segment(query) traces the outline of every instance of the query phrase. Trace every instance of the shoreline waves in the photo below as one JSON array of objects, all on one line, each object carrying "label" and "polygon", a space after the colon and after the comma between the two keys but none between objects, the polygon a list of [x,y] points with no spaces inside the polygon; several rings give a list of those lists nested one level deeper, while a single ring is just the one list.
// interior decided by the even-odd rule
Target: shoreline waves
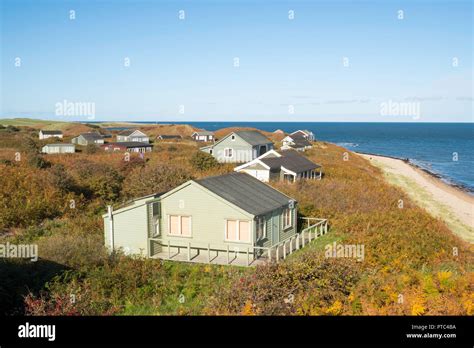
[{"label": "shoreline waves", "polygon": [[449,186],[457,189],[469,195],[474,197],[474,189],[464,185],[454,182],[448,178],[440,174],[434,172],[416,163],[415,163],[413,159],[393,156],[379,154],[366,152],[356,151],[352,151],[361,155],[374,156],[379,157],[383,157],[401,161],[411,166],[417,170],[421,171],[430,176],[436,179]]},{"label": "shoreline waves", "polygon": [[421,207],[429,211],[432,215],[441,219],[449,226],[452,231],[460,237],[469,242],[474,244],[474,195],[465,189],[458,186],[447,183],[437,175],[430,172],[414,164],[407,159],[356,152],[359,155],[366,159],[372,164],[382,170],[388,182],[397,186],[405,192]]}]

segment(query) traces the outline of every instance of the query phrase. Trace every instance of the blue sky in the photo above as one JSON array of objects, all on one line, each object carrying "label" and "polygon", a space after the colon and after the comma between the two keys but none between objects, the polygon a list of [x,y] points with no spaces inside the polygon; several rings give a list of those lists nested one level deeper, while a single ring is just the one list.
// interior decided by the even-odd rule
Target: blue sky
[{"label": "blue sky", "polygon": [[[472,1],[256,1],[89,1],[1,0],[1,117],[31,117],[65,120],[85,120],[88,116],[80,114],[69,116],[55,114],[57,102],[94,103],[96,120],[191,121],[288,121],[473,122],[473,12]],[[418,103],[418,116],[395,111],[382,115],[381,104]],[[179,10],[185,10],[185,20],[179,20]],[[76,19],[70,20],[70,10],[74,10]],[[294,10],[294,19],[289,19],[289,10]],[[239,67],[234,66],[234,58],[239,58]],[[127,57],[131,66],[123,66]],[[404,19],[398,19],[401,9]]]}]

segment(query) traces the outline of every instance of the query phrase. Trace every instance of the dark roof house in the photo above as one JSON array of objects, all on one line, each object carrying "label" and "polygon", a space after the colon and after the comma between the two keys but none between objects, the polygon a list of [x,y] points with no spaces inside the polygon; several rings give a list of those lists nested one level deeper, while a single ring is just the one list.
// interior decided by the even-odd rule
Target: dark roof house
[{"label": "dark roof house", "polygon": [[102,148],[106,151],[118,151],[137,152],[141,153],[148,152],[152,151],[153,146],[151,144],[132,141],[133,142],[121,142],[109,143],[101,145],[101,149]]},{"label": "dark roof house", "polygon": [[40,130],[39,133],[39,139],[45,139],[53,137],[57,137],[62,138],[63,136],[63,135],[62,131],[58,130]]},{"label": "dark roof house", "polygon": [[311,161],[306,157],[293,150],[277,151],[272,150],[249,162],[235,168],[234,170],[238,172],[244,172],[262,181],[267,182],[271,180],[287,180],[292,182],[301,179],[321,179],[322,175],[321,166]]},{"label": "dark roof house", "polygon": [[[103,215],[105,243],[109,250],[121,249],[127,254],[136,254],[148,257],[190,262],[202,262],[246,266],[259,262],[263,262],[285,257],[288,251],[288,241],[297,237],[297,201],[268,185],[244,173],[231,173],[197,180],[190,180],[165,193],[150,195],[138,198],[115,210],[109,206],[108,213]],[[286,243],[283,249],[281,243]]]},{"label": "dark roof house", "polygon": [[305,137],[299,133],[298,133],[285,137],[282,141],[282,145],[281,149],[284,150],[289,149],[293,149],[299,151],[303,151],[307,149],[312,147],[312,145],[310,141],[309,141],[307,137]]},{"label": "dark roof house", "polygon": [[200,141],[205,142],[214,141],[215,139],[214,133],[210,131],[204,131],[206,130],[202,131],[196,131],[190,136],[196,141]]},{"label": "dark roof house", "polygon": [[261,133],[253,130],[247,131],[238,131],[232,132],[221,139],[211,146],[202,147],[201,150],[212,155],[220,162],[241,163],[249,161],[254,159],[268,151],[273,149],[273,143]]},{"label": "dark roof house", "polygon": [[139,130],[135,129],[127,129],[120,131],[117,135],[117,142],[132,142],[149,143],[149,138],[146,134]]},{"label": "dark roof house", "polygon": [[72,143],[82,145],[98,144],[102,144],[104,143],[104,139],[102,135],[98,133],[90,132],[88,133],[83,133],[79,135],[79,136],[72,139]]}]

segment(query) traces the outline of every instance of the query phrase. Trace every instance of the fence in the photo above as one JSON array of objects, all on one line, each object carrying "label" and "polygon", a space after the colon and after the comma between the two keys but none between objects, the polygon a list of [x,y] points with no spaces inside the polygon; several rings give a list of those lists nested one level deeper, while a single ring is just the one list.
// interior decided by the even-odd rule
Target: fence
[{"label": "fence", "polygon": [[213,246],[209,243],[185,242],[181,240],[163,240],[159,238],[150,238],[150,242],[152,241],[158,243],[161,247],[161,251],[151,256],[164,259],[180,261],[206,263],[229,264],[243,266],[249,266],[269,262],[278,262],[282,259],[286,259],[287,255],[291,254],[313,240],[327,233],[328,229],[328,220],[315,218],[300,218],[307,221],[307,227],[300,232],[270,247],[248,246],[242,246],[231,248],[228,244],[225,250],[222,246],[218,247]]}]

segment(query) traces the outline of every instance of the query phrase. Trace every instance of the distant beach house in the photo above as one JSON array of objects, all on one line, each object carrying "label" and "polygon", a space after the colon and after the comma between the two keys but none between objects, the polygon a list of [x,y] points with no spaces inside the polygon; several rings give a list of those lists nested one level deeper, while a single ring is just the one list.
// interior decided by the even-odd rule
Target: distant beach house
[{"label": "distant beach house", "polygon": [[287,136],[282,140],[282,144],[281,149],[283,150],[292,149],[298,151],[304,151],[312,147],[312,143],[299,133],[295,133],[297,134]]},{"label": "distant beach house", "polygon": [[75,153],[75,146],[74,144],[60,143],[54,143],[52,144],[48,144],[42,147],[42,153],[49,154],[54,154],[71,153]]},{"label": "distant beach house", "polygon": [[197,180],[191,180],[166,193],[156,194],[138,198],[115,210],[110,205],[107,213],[103,215],[105,244],[111,250],[122,249],[125,253],[157,258],[201,262],[231,263],[229,254],[247,255],[247,266],[254,259],[271,248],[294,237],[297,232],[297,202],[289,197],[245,173],[231,173]]},{"label": "distant beach house", "polygon": [[94,133],[93,132],[89,133],[84,133],[79,135],[79,136],[72,139],[72,143],[85,146],[87,145],[94,144],[104,144],[104,139],[102,135],[98,133]]},{"label": "distant beach house", "polygon": [[213,132],[207,131],[195,131],[191,136],[195,141],[208,142],[214,141],[215,137]]},{"label": "distant beach house", "polygon": [[322,173],[322,167],[319,165],[314,163],[307,158],[292,150],[289,150],[278,152],[274,150],[270,150],[257,158],[234,169],[237,172],[244,172],[262,181],[267,182],[274,179],[275,181],[282,180],[292,182],[303,179],[321,179]]},{"label": "distant beach house", "polygon": [[39,133],[39,139],[41,140],[50,138],[55,137],[59,138],[63,138],[63,135],[62,131],[58,130],[40,130]]},{"label": "distant beach house", "polygon": [[118,133],[116,139],[117,137],[117,142],[134,142],[149,143],[149,137],[144,133],[139,130],[133,129],[129,129],[131,130],[124,130]]},{"label": "distant beach house", "polygon": [[306,130],[298,130],[294,132],[289,135],[299,135],[303,137],[309,141],[315,141],[315,136],[312,131]]},{"label": "distant beach house", "polygon": [[180,135],[166,135],[162,134],[164,135],[158,135],[156,138],[156,140],[178,140],[182,139],[182,136]]},{"label": "distant beach house", "polygon": [[106,151],[114,152],[112,151],[134,152],[140,153],[151,152],[153,147],[153,146],[147,143],[135,142],[118,142],[114,143],[109,143],[102,145],[100,147]]},{"label": "distant beach house", "polygon": [[250,161],[265,153],[273,148],[273,143],[267,138],[259,132],[251,130],[252,131],[239,131],[233,132],[224,137],[212,145],[200,148],[201,150],[214,156],[219,162],[236,163],[241,163]]}]

